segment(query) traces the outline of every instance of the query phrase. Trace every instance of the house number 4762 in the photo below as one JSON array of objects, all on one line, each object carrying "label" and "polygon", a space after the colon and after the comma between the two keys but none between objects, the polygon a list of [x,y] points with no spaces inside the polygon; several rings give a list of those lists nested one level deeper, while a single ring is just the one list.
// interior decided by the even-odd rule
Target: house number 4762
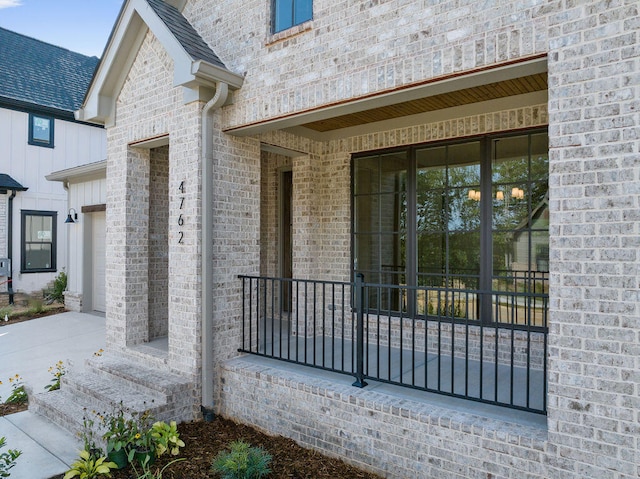
[{"label": "house number 4762", "polygon": [[[178,231],[178,244],[183,244],[184,232],[181,230],[184,225],[184,220],[182,212],[180,212],[177,222],[180,229]],[[185,193],[185,188],[184,181],[182,181],[179,186],[178,189],[181,195],[179,198],[180,204],[178,209],[183,210],[185,199],[184,195]]]}]

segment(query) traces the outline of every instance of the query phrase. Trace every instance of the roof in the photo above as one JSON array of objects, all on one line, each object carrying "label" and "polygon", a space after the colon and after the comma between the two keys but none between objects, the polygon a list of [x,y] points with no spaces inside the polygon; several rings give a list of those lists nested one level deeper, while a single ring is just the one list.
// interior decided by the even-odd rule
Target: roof
[{"label": "roof", "polygon": [[90,57],[64,49],[0,27],[0,97],[0,101],[17,104],[23,107],[31,105],[68,112],[73,112],[81,106],[86,91],[99,60],[97,57]]},{"label": "roof", "polygon": [[23,186],[10,176],[6,174],[0,174],[0,192],[6,192],[6,190],[26,191],[28,188]]},{"label": "roof", "polygon": [[165,24],[184,49],[187,54],[194,60],[203,60],[212,64],[226,69],[225,65],[206,43],[194,28],[182,14],[173,6],[168,4],[161,0],[147,0],[148,3],[158,16]]},{"label": "roof", "polygon": [[187,103],[197,100],[206,102],[211,99],[222,83],[231,90],[237,90],[243,85],[244,77],[229,70],[182,13],[180,9],[184,6],[185,0],[125,0],[123,6],[112,31],[101,60],[92,79],[83,103],[76,113],[76,119],[93,123],[112,125],[115,121],[115,101],[134,62],[147,31],[151,31],[166,51],[173,61],[173,85],[183,87],[183,102]]}]

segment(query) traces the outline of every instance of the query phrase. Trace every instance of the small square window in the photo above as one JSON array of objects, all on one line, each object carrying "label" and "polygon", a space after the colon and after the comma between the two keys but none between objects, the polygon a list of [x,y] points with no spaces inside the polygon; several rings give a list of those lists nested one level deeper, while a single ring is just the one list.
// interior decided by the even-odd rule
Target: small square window
[{"label": "small square window", "polygon": [[29,139],[28,144],[33,145],[54,148],[54,119],[51,117],[34,114],[29,114]]},{"label": "small square window", "polygon": [[273,33],[277,33],[312,19],[313,15],[312,7],[313,3],[312,0],[273,0]]}]

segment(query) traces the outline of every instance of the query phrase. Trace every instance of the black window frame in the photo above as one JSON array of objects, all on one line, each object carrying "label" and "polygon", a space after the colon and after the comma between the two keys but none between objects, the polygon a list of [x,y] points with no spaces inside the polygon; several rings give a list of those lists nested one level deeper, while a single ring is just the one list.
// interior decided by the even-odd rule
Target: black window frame
[{"label": "black window frame", "polygon": [[[416,192],[416,177],[409,170],[416,171],[416,152],[425,147],[450,146],[479,141],[482,157],[480,166],[482,178],[480,188],[483,197],[491,197],[493,152],[492,141],[526,135],[530,137],[539,134],[548,134],[548,127],[537,127],[448,139],[376,150],[354,153],[351,159],[351,273],[353,282],[357,274],[364,273],[367,281],[366,272],[357,264],[356,251],[356,184],[355,163],[359,158],[406,153],[407,157],[407,173],[405,194],[407,199],[407,218],[415,218],[416,214],[415,196]],[[480,237],[480,267],[478,291],[492,292],[497,291],[491,287],[493,276],[493,243],[492,202],[483,202],[480,209],[481,218]],[[418,286],[418,277],[417,230],[414,222],[408,220],[405,231],[408,243],[406,250],[406,265],[403,274],[409,288]],[[490,303],[485,301],[483,310],[478,313],[483,322],[491,322]],[[391,309],[384,310],[393,315],[404,313]],[[548,194],[548,176],[547,178],[547,196]]]},{"label": "black window frame", "polygon": [[[58,211],[28,210],[21,210],[21,266],[20,273],[26,273],[57,272],[57,219]],[[50,217],[52,224],[52,237],[50,242],[37,242],[27,241],[26,233],[27,223],[27,218],[32,216],[41,217]],[[27,267],[27,250],[26,245],[32,243],[47,243],[51,245],[51,256],[50,267],[46,268],[31,268]]]},{"label": "black window frame", "polygon": [[[29,113],[28,135],[28,144],[30,145],[43,147],[50,148],[54,148],[54,130],[55,120],[53,116],[36,113]],[[34,123],[36,119],[41,119],[49,121],[49,139],[45,141],[34,137]]]},{"label": "black window frame", "polygon": [[[296,26],[304,23],[313,19],[313,0],[272,0],[271,6],[272,10],[271,19],[271,26],[272,34],[280,33]],[[278,9],[284,7],[283,3],[287,3],[291,4],[286,6],[289,11],[290,8],[290,13],[288,21],[282,25],[278,25]],[[296,13],[299,5],[303,3],[311,10],[309,16],[298,20],[296,20]]]}]

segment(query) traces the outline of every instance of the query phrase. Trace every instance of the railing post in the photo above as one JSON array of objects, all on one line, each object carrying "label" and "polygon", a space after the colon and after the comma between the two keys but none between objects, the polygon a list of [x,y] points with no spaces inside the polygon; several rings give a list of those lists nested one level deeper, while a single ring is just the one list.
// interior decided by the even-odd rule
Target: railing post
[{"label": "railing post", "polygon": [[364,275],[360,273],[356,274],[354,286],[354,293],[356,313],[356,318],[357,322],[356,327],[356,370],[355,374],[356,380],[352,385],[361,388],[365,387],[367,384],[364,380]]}]

